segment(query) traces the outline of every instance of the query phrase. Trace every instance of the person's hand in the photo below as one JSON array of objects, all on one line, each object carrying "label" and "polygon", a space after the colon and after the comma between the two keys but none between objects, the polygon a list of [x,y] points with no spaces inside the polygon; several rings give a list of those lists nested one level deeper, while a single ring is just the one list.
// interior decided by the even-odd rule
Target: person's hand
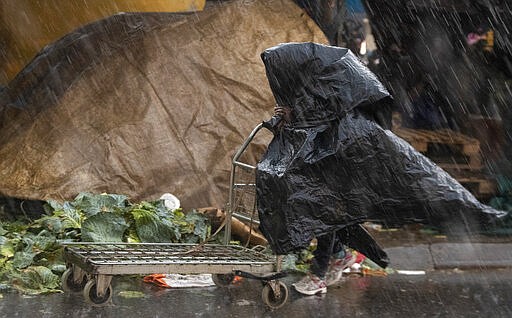
[{"label": "person's hand", "polygon": [[291,122],[291,108],[286,106],[279,106],[279,105],[274,108],[274,115],[279,117],[282,119],[281,120],[277,126],[277,129],[280,130],[286,124]]},{"label": "person's hand", "polygon": [[282,117],[283,121],[288,122],[290,122],[291,116],[290,118],[291,113],[291,109],[290,107],[282,106],[276,106],[274,109],[274,115],[277,116]]},{"label": "person's hand", "polygon": [[272,131],[274,134],[279,132],[286,123],[290,123],[291,121],[291,109],[290,107],[282,106],[277,106],[275,107],[274,108],[274,114],[270,120],[266,121],[263,122],[263,126],[268,129]]},{"label": "person's hand", "polygon": [[280,106],[276,106],[274,109],[274,115],[282,117],[284,117],[285,113],[285,108]]}]

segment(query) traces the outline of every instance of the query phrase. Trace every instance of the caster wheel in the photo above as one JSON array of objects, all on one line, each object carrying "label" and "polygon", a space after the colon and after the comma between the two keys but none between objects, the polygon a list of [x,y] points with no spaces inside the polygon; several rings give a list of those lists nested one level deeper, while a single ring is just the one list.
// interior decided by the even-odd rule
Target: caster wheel
[{"label": "caster wheel", "polygon": [[102,306],[106,304],[111,300],[112,296],[112,288],[110,284],[102,297],[97,294],[96,281],[93,279],[88,281],[84,288],[83,292],[85,300],[89,303],[95,306]]},{"label": "caster wheel", "polygon": [[265,304],[271,308],[274,309],[280,308],[282,306],[286,303],[289,294],[287,286],[282,282],[277,282],[280,291],[280,295],[278,296],[275,295],[274,291],[268,283],[263,287],[262,294],[262,299]]},{"label": "caster wheel", "polygon": [[85,275],[82,278],[82,282],[78,283],[73,280],[73,272],[72,268],[68,268],[63,274],[61,278],[62,283],[61,284],[62,289],[67,292],[78,292],[82,291],[82,290],[86,284],[87,281]]},{"label": "caster wheel", "polygon": [[226,287],[232,284],[234,280],[235,275],[233,274],[213,274],[212,277],[212,279],[215,284],[216,285],[220,287]]}]

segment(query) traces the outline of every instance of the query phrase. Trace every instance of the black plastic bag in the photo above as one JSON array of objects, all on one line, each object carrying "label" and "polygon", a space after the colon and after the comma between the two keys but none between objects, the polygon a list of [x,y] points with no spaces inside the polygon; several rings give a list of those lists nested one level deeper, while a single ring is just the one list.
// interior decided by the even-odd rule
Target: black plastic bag
[{"label": "black plastic bag", "polygon": [[[274,137],[257,167],[256,179],[257,201],[261,230],[275,253],[282,254],[308,246],[313,238],[343,229],[346,235],[345,244],[362,248],[371,242],[359,228],[361,223],[368,220],[388,220],[396,225],[412,221],[444,226],[453,231],[474,231],[507,214],[482,204],[452,177],[406,142],[385,128],[389,122],[390,95],[377,78],[347,49],[311,43],[287,43],[265,50],[262,54],[270,86],[278,105],[291,107],[294,116],[291,121],[281,126],[275,118],[265,124],[274,131]],[[375,242],[373,255],[365,255],[380,264],[386,265],[385,255]]]}]

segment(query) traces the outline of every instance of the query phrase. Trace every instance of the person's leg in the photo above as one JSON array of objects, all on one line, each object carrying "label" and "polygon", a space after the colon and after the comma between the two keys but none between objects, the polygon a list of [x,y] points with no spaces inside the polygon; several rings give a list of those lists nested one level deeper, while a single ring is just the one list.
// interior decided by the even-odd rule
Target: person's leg
[{"label": "person's leg", "polygon": [[307,295],[313,295],[319,293],[324,293],[327,291],[325,277],[329,264],[330,259],[332,254],[334,233],[318,237],[317,238],[317,247],[313,253],[314,257],[308,275],[301,280],[293,285],[298,292]]},{"label": "person's leg", "polygon": [[343,275],[343,271],[354,264],[355,258],[352,254],[342,242],[344,231],[338,231],[330,236],[329,244],[331,253],[329,258],[327,261],[328,263],[325,275],[325,284],[329,286],[333,285],[340,281]]},{"label": "person's leg", "polygon": [[333,252],[338,252],[341,248],[333,245],[338,242],[336,241],[334,232],[333,234],[328,234],[323,236],[317,237],[317,247],[313,253],[314,257],[310,268],[312,273],[320,278],[324,278],[328,268],[331,257],[333,254]]}]

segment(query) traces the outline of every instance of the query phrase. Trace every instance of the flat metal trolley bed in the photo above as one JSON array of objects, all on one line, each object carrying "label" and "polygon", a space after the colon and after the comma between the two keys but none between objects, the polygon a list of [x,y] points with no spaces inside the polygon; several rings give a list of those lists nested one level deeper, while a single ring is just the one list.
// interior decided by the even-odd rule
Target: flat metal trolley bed
[{"label": "flat metal trolley bed", "polygon": [[236,276],[260,280],[263,282],[262,299],[266,305],[274,309],[278,308],[285,304],[288,298],[288,287],[279,279],[286,276],[286,272],[281,272],[281,257],[264,253],[259,250],[229,243],[231,238],[231,220],[234,215],[250,225],[259,223],[255,210],[255,194],[254,175],[255,167],[238,161],[258,131],[263,127],[260,123],[250,134],[233,158],[231,171],[229,201],[226,213],[224,244],[147,243],[105,243],[87,242],[63,243],[67,268],[62,277],[62,286],[65,291],[77,292],[82,291],[86,301],[95,306],[107,304],[112,298],[111,280],[114,275],[183,274],[195,274],[210,273],[215,284],[222,287],[230,285]]}]

